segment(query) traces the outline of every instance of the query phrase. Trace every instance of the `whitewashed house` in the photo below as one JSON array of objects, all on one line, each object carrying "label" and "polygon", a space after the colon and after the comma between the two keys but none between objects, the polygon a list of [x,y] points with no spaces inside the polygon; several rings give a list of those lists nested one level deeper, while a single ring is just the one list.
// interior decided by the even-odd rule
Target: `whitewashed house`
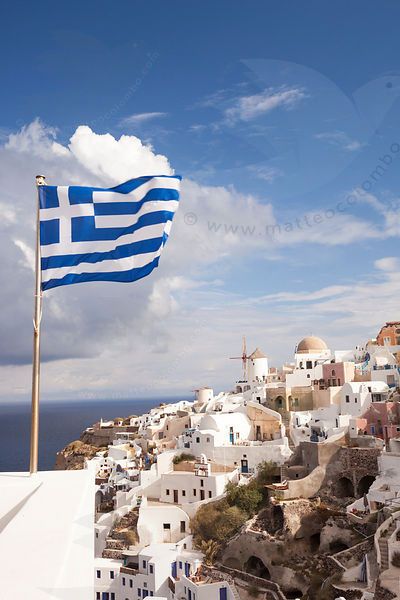
[{"label": "whitewashed house", "polygon": [[353,417],[362,416],[369,407],[372,401],[379,402],[386,400],[388,395],[389,387],[384,381],[362,381],[360,382],[348,382],[343,385],[341,391],[340,413],[343,415],[347,414]]}]

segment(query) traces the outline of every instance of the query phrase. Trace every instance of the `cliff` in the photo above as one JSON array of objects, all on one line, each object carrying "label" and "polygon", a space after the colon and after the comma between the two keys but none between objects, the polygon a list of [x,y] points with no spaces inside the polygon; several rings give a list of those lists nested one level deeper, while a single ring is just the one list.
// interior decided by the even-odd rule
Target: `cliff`
[{"label": "cliff", "polygon": [[66,447],[57,453],[55,465],[55,470],[78,470],[84,468],[85,460],[93,458],[97,452],[103,449],[89,444],[88,444],[80,440],[76,440],[67,445]]}]

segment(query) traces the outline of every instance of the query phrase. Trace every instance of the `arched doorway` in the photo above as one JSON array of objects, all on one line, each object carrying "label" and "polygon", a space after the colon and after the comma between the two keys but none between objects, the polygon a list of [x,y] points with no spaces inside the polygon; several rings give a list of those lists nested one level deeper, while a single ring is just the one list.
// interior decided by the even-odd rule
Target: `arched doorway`
[{"label": "arched doorway", "polygon": [[274,409],[277,411],[283,410],[285,407],[285,401],[283,397],[281,396],[277,396],[274,401]]},{"label": "arched doorway", "polygon": [[277,505],[272,508],[272,530],[274,533],[282,529],[284,525],[284,518],[283,511],[281,507]]},{"label": "arched doorway", "polygon": [[303,594],[304,593],[300,590],[295,588],[292,588],[288,590],[285,590],[285,595],[288,600],[294,599],[294,600],[302,598]]},{"label": "arched doorway", "polygon": [[310,545],[310,549],[312,553],[318,552],[320,545],[320,532],[318,532],[310,536],[309,541]]},{"label": "arched doorway", "polygon": [[349,548],[348,544],[347,544],[343,541],[339,539],[339,540],[332,541],[329,545],[329,549],[331,554],[336,554]]},{"label": "arched doorway", "polygon": [[359,497],[363,496],[365,494],[369,491],[370,487],[375,480],[375,477],[371,475],[367,475],[363,477],[359,480],[358,487],[358,493]]},{"label": "arched doorway", "polygon": [[354,497],[354,487],[352,482],[349,478],[345,477],[341,477],[337,482],[335,488],[335,495],[339,498]]},{"label": "arched doorway", "polygon": [[258,557],[253,555],[249,557],[249,558],[245,564],[244,567],[245,572],[249,573],[258,577],[270,580],[270,572],[262,560]]}]

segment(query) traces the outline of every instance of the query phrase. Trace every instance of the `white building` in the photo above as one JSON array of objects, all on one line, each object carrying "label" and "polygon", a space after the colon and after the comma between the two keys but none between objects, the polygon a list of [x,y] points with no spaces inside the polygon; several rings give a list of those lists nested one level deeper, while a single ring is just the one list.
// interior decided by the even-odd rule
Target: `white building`
[{"label": "white building", "polygon": [[389,349],[387,346],[377,346],[371,355],[369,363],[371,371],[371,381],[382,381],[386,383],[389,388],[395,388],[400,386],[400,378],[399,367],[396,358]]},{"label": "white building", "polygon": [[361,382],[348,382],[343,385],[341,391],[340,411],[342,415],[348,414],[354,417],[361,416],[369,407],[372,401],[376,401],[378,402],[386,400],[389,389],[387,384],[382,381],[363,381]]},{"label": "white building", "polygon": [[322,369],[322,365],[332,359],[332,354],[324,341],[320,338],[314,336],[310,336],[301,340],[297,346],[295,352],[295,365],[292,373],[286,373],[286,387],[311,386],[313,381],[322,379],[323,375]]},{"label": "white building", "polygon": [[204,455],[200,461],[191,464],[193,471],[176,470],[166,473],[161,476],[161,491],[160,500],[167,503],[182,504],[197,503],[205,500],[210,501],[222,495],[225,491],[226,485],[229,481],[237,481],[238,477],[238,473],[236,469],[222,468],[210,464]]},{"label": "white building", "polygon": [[248,357],[247,362],[247,378],[250,383],[261,382],[265,382],[269,373],[269,369],[268,360],[267,356],[257,347],[256,350]]}]

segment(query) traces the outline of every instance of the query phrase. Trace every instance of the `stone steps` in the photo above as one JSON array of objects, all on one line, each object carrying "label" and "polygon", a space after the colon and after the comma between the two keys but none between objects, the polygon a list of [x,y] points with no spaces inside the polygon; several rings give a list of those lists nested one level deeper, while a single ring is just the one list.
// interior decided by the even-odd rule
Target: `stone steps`
[{"label": "stone steps", "polygon": [[380,537],[378,541],[379,548],[381,557],[380,564],[381,571],[386,571],[389,567],[389,561],[388,540],[389,538],[395,530],[397,526],[397,524],[394,520],[389,527],[385,536],[386,537]]}]

